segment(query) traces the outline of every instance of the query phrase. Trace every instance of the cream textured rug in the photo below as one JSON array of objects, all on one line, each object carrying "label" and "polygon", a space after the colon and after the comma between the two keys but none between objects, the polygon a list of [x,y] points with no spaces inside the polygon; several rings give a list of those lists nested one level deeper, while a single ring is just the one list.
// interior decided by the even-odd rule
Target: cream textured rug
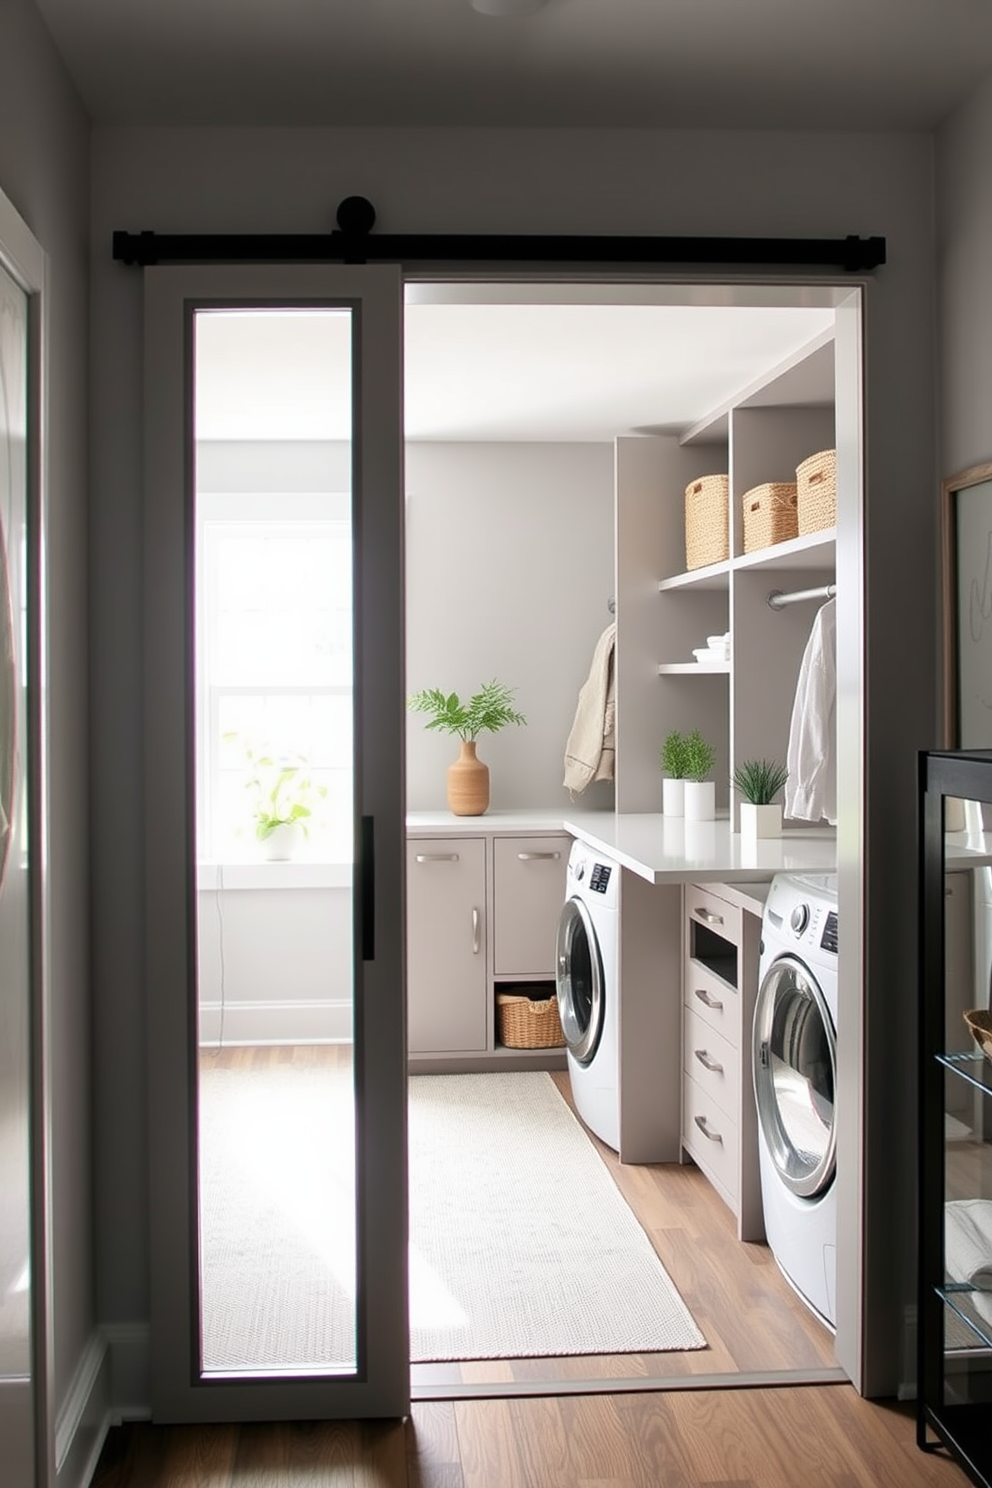
[{"label": "cream textured rug", "polygon": [[[547,1074],[412,1075],[409,1084],[411,1361],[655,1352],[704,1348],[705,1341],[598,1154]],[[206,1369],[348,1365],[354,1357],[352,1181],[350,1166],[350,1077],[325,1070],[284,1066],[248,1074],[216,1069],[203,1074],[201,1096],[201,1166],[204,1193],[202,1246],[204,1359]]]}]

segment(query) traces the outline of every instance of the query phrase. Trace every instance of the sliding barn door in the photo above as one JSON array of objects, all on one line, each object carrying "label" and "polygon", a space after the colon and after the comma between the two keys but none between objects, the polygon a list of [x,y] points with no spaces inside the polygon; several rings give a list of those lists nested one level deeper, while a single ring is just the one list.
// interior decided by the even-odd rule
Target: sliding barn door
[{"label": "sliding barn door", "polygon": [[402,286],[394,268],[214,267],[150,268],[145,275],[145,797],[153,1408],[156,1419],[182,1422],[402,1415],[409,1404],[407,1279],[403,870]]}]

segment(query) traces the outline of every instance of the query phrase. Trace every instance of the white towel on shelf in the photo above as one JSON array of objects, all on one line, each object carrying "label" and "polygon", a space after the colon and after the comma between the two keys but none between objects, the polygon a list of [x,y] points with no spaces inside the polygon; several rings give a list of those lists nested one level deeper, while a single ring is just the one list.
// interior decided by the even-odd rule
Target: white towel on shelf
[{"label": "white towel on shelf", "polygon": [[955,1282],[966,1283],[982,1291],[992,1291],[992,1199],[949,1200],[945,1205],[945,1268],[948,1278]]}]

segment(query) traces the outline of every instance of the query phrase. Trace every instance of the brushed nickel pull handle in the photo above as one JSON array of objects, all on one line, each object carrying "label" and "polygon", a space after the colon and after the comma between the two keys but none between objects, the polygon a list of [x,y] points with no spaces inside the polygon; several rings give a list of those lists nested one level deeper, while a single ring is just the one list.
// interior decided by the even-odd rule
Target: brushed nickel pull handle
[{"label": "brushed nickel pull handle", "polygon": [[416,854],[416,860],[418,863],[441,862],[455,862],[459,861],[459,853],[449,853],[445,854],[437,853]]},{"label": "brushed nickel pull handle", "polygon": [[715,998],[704,989],[694,989],[694,995],[708,1007],[713,1010],[723,1010],[723,1002]]},{"label": "brushed nickel pull handle", "polygon": [[693,912],[698,917],[707,923],[723,925],[725,919],[721,916],[709,911],[702,907],[696,907]]},{"label": "brushed nickel pull handle", "polygon": [[480,919],[479,910],[473,906],[472,915],[472,922],[473,942],[472,949],[474,954],[478,954],[480,947]]},{"label": "brushed nickel pull handle", "polygon": [[693,1051],[696,1058],[708,1071],[716,1073],[723,1073],[724,1069],[723,1065],[711,1057],[706,1050],[697,1049]]},{"label": "brushed nickel pull handle", "polygon": [[522,851],[517,854],[519,861],[550,860],[558,860],[561,855],[559,851],[527,852]]},{"label": "brushed nickel pull handle", "polygon": [[722,1143],[722,1135],[717,1132],[712,1131],[708,1128],[706,1116],[694,1116],[694,1122],[706,1138],[711,1141]]}]

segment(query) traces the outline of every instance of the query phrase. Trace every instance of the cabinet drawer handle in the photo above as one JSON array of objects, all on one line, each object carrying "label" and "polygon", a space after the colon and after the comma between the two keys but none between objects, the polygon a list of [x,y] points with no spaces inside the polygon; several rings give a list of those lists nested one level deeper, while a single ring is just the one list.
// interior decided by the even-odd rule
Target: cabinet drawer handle
[{"label": "cabinet drawer handle", "polygon": [[707,923],[721,925],[725,924],[723,916],[713,913],[701,907],[696,907],[693,912],[698,917]]},{"label": "cabinet drawer handle", "polygon": [[416,854],[416,860],[418,863],[441,862],[455,862],[459,861],[459,853],[438,854]]},{"label": "cabinet drawer handle", "polygon": [[518,860],[522,861],[545,860],[558,860],[560,857],[560,851],[548,851],[544,852],[517,852]]},{"label": "cabinet drawer handle", "polygon": [[708,1071],[716,1073],[723,1073],[724,1069],[723,1065],[711,1057],[706,1050],[697,1049],[693,1051],[696,1058]]},{"label": "cabinet drawer handle", "polygon": [[723,1002],[715,998],[704,989],[694,989],[694,995],[708,1007],[713,1010],[723,1010]]},{"label": "cabinet drawer handle", "polygon": [[722,1134],[709,1130],[706,1116],[694,1116],[694,1122],[706,1138],[711,1141],[722,1143]]},{"label": "cabinet drawer handle", "polygon": [[480,947],[480,919],[479,910],[473,906],[472,914],[473,954],[478,954]]}]

